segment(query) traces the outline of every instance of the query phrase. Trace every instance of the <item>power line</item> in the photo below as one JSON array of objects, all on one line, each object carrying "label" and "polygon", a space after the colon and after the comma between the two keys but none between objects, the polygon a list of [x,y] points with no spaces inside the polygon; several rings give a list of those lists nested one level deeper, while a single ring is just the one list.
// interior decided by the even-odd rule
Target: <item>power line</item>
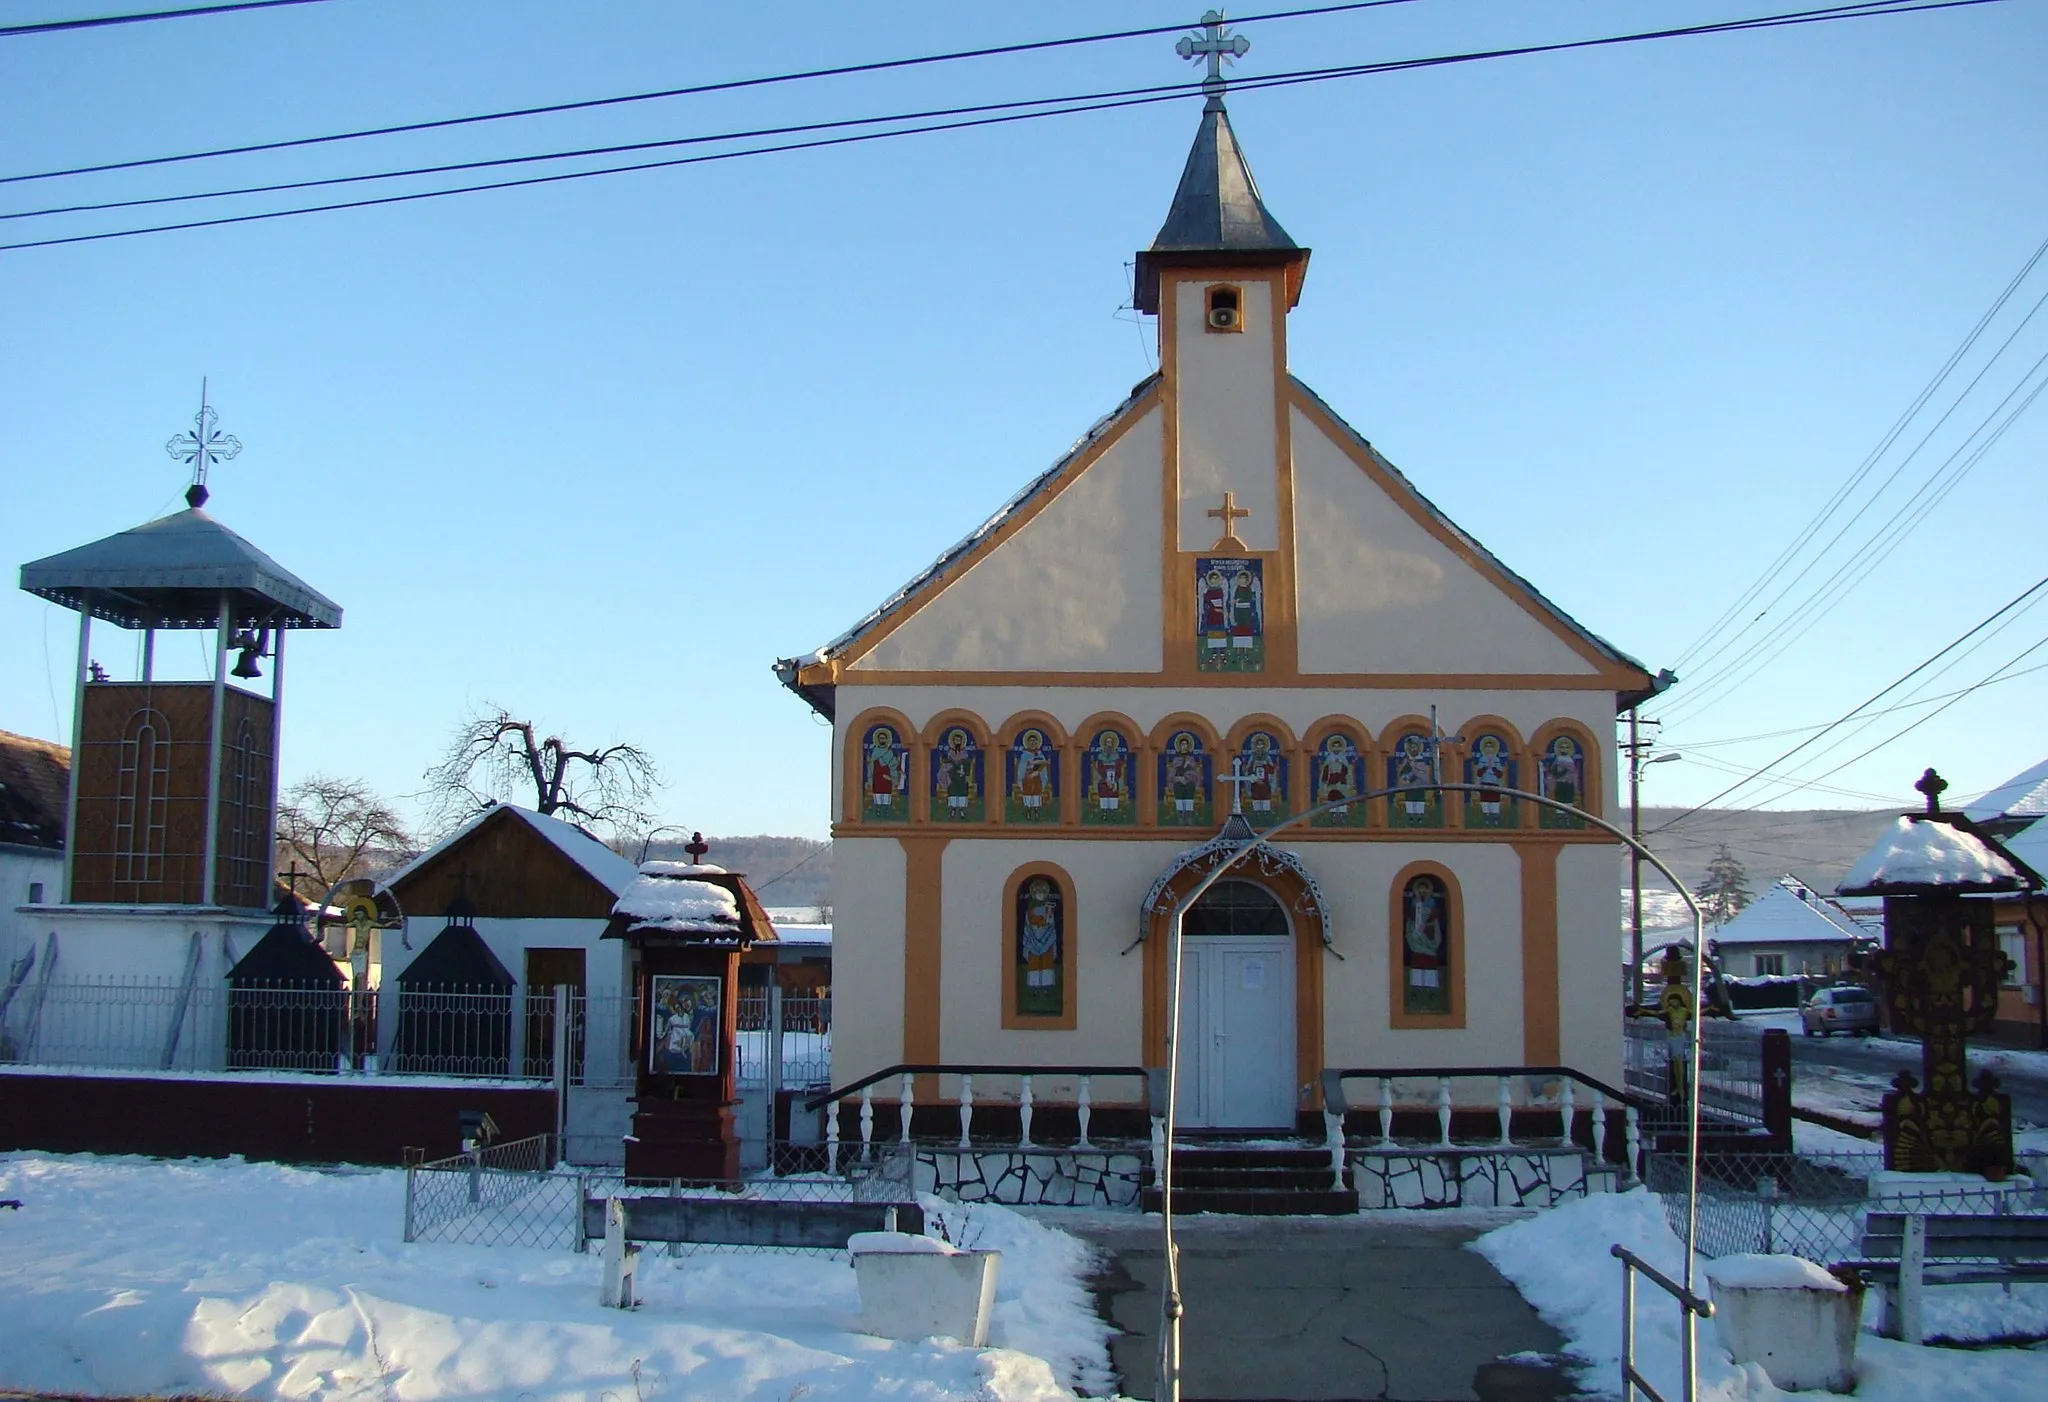
[{"label": "power line", "polygon": [[66,20],[45,21],[0,27],[0,38],[64,31],[72,31],[146,22],[325,2],[325,0],[241,0],[241,3],[225,3],[180,9],[141,12]]},{"label": "power line", "polygon": [[2004,305],[2048,251],[2048,240],[2042,241],[1936,373],[1865,458],[1816,514],[1794,537],[1781,554],[1707,630],[1680,655],[1673,667],[1683,667],[1780,574],[1804,543],[1810,540],[1864,479],[1973,346]]},{"label": "power line", "polygon": [[[1825,728],[1826,723],[1816,723],[1743,736],[1706,740],[1689,740],[1675,746],[1691,758],[1699,758],[1694,752],[1704,749],[1724,747],[1808,733]],[[1959,691],[1943,693],[1908,701],[1867,713],[1867,717],[1880,717],[1936,703],[1966,693],[1969,687]],[[2009,681],[2048,669],[2048,662],[1998,678],[1999,681]],[[1739,768],[1731,767],[1729,772],[1739,772]]]},{"label": "power line", "polygon": [[[435,119],[308,137],[287,139],[166,156],[135,159],[52,171],[0,177],[3,184],[187,162],[578,111],[767,86],[1079,46],[1180,32],[1195,26],[1188,22],[852,64],[593,99],[579,100],[451,118]],[[1322,16],[1416,2],[1412,0],[1356,0],[1346,3],[1263,13],[1231,20],[1234,25]],[[273,0],[277,3],[302,3],[306,0]]]},{"label": "power line", "polygon": [[[364,208],[788,152],[857,144],[905,136],[1007,124],[1177,100],[1200,87],[1184,84],[1154,95],[1093,102],[839,136],[461,186],[126,229],[0,244],[0,251],[16,251],[262,221],[356,208]],[[2001,0],[1926,0],[1908,5],[1879,0],[1877,4],[1846,5],[1718,23],[1597,38],[1357,65],[1239,81],[1231,85],[1238,90],[1252,90],[1513,57],[1659,40],[2005,3]],[[592,152],[560,152],[552,159],[567,159]]]},{"label": "power line", "polygon": [[2048,586],[2048,576],[2043,578],[1897,679],[1883,688],[1820,731],[1728,787],[1652,831],[1661,832],[1674,826],[1772,770],[1828,733],[1853,719],[1867,707],[1914,677],[1941,658]]}]

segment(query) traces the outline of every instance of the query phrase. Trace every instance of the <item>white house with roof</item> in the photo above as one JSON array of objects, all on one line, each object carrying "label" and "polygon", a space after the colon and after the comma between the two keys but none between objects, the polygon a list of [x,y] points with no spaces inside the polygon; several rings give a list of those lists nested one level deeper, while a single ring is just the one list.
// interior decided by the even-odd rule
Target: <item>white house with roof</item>
[{"label": "white house with roof", "polygon": [[1788,873],[1715,933],[1725,975],[1736,978],[1802,975],[1831,978],[1843,972],[1851,952],[1859,945],[1875,944],[1882,934],[1863,925],[1836,902]]},{"label": "white house with roof", "polygon": [[2048,815],[2048,759],[2044,759],[1993,788],[1962,809],[1965,816],[1995,836],[2003,837],[2015,834]]}]

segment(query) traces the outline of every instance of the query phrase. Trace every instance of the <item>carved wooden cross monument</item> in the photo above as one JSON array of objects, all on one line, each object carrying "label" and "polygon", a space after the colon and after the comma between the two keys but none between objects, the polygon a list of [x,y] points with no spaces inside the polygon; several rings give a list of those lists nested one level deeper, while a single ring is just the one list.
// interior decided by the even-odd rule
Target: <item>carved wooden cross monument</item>
[{"label": "carved wooden cross monument", "polygon": [[1922,1077],[1901,1070],[1882,1103],[1886,1168],[1911,1172],[1976,1172],[1997,1182],[2010,1174],[2013,1164],[2010,1100],[1987,1069],[1970,1084],[1966,1056],[1967,1037],[1990,1028],[2008,961],[1996,942],[1990,894],[2040,888],[2040,878],[1962,816],[1939,807],[1946,783],[1930,768],[1914,786],[1927,799],[1926,813],[1903,816],[1844,879],[1842,895],[1882,894],[1887,946],[1878,960],[1892,1027],[1923,1039]]},{"label": "carved wooden cross monument", "polygon": [[1211,550],[1245,552],[1249,548],[1234,534],[1234,520],[1250,517],[1250,509],[1236,507],[1233,492],[1225,490],[1221,507],[1209,509],[1205,515],[1222,521],[1222,536],[1212,545]]}]

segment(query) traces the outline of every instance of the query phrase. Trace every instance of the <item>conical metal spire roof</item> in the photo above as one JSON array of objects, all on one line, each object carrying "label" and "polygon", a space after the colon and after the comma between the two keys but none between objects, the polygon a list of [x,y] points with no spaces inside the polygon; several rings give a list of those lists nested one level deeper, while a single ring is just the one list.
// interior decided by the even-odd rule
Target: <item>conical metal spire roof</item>
[{"label": "conical metal spire roof", "polygon": [[1151,247],[1152,252],[1209,251],[1296,250],[1298,246],[1264,205],[1221,98],[1211,98],[1204,107],[1201,122],[1165,221]]},{"label": "conical metal spire roof", "polygon": [[1157,312],[1160,268],[1170,265],[1298,265],[1288,279],[1289,305],[1297,297],[1309,252],[1297,245],[1264,204],[1220,97],[1211,95],[1204,107],[1200,123],[1167,215],[1151,247],[1138,255],[1135,300],[1140,311]]}]

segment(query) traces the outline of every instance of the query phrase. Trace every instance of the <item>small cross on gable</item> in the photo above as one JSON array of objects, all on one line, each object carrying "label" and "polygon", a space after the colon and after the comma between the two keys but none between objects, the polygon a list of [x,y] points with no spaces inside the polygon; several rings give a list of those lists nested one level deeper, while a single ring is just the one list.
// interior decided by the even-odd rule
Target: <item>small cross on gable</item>
[{"label": "small cross on gable", "polygon": [[1234,60],[1249,51],[1250,43],[1244,36],[1227,32],[1221,11],[1211,10],[1204,14],[1200,22],[1205,32],[1202,38],[1184,35],[1176,42],[1176,54],[1189,61],[1206,63],[1207,70],[1202,87],[1205,95],[1219,98],[1228,86],[1222,76],[1222,64],[1227,60]]},{"label": "small cross on gable", "polygon": [[1243,552],[1249,548],[1234,534],[1234,520],[1246,518],[1253,514],[1247,509],[1235,507],[1234,492],[1224,491],[1222,506],[1206,511],[1207,516],[1222,520],[1223,533],[1211,548],[1215,550],[1225,550]]},{"label": "small cross on gable", "polygon": [[1243,772],[1239,761],[1234,759],[1229,773],[1217,776],[1218,784],[1232,784],[1232,814],[1236,815],[1242,812],[1241,806],[1243,786],[1254,781],[1254,777]]}]

